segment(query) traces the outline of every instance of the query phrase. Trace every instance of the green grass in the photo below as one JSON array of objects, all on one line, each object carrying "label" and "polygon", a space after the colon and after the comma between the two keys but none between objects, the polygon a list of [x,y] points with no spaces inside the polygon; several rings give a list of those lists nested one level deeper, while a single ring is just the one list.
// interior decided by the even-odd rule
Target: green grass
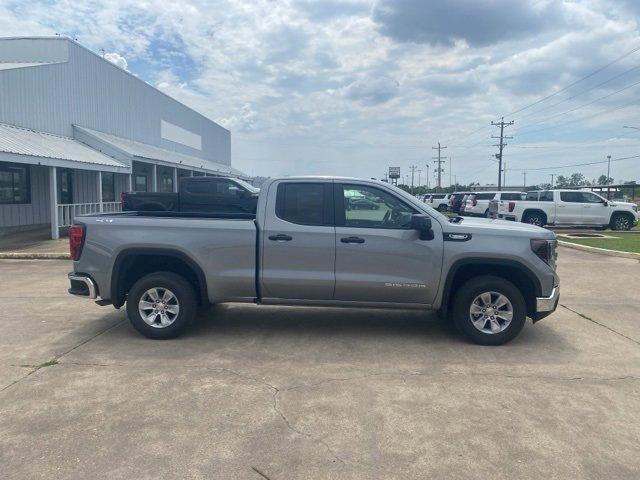
[{"label": "green grass", "polygon": [[614,232],[604,231],[603,234],[607,236],[615,237],[617,238],[606,238],[602,239],[594,238],[584,238],[578,239],[572,238],[568,238],[560,236],[558,240],[594,247],[620,251],[640,253],[640,233]]}]

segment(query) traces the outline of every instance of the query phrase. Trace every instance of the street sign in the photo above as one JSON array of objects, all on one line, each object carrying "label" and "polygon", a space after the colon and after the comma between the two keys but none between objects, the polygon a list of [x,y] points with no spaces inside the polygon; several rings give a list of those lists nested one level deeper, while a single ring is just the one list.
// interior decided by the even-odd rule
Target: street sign
[{"label": "street sign", "polygon": [[389,178],[394,179],[400,178],[400,167],[389,167],[389,175],[388,173]]}]

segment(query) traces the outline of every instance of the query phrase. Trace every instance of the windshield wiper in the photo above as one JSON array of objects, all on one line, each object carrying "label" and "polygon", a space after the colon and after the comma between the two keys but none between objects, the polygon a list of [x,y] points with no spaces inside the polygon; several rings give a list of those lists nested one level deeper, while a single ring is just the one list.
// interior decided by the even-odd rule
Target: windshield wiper
[{"label": "windshield wiper", "polygon": [[461,216],[457,216],[450,219],[449,220],[450,223],[459,223],[465,218]]}]

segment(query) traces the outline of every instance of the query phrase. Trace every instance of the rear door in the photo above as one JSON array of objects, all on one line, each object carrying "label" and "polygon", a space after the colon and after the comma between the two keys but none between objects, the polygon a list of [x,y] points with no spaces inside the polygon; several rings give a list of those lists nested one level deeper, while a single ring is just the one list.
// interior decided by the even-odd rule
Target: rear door
[{"label": "rear door", "polygon": [[[411,215],[418,212],[412,206],[390,192],[376,186],[355,183],[351,184],[335,183],[336,250],[335,269],[336,279],[335,300],[374,303],[383,302],[413,304],[431,304],[436,296],[442,266],[443,240],[440,224],[433,219],[434,240],[420,240],[418,232],[410,228]],[[353,210],[348,207],[352,198],[368,198],[375,204],[374,208]]]},{"label": "rear door", "polygon": [[335,236],[332,182],[322,181],[292,181],[279,181],[271,185],[267,197],[266,212],[276,212],[266,214],[264,230],[262,234],[261,282],[263,298],[314,300],[332,300],[335,283]]}]

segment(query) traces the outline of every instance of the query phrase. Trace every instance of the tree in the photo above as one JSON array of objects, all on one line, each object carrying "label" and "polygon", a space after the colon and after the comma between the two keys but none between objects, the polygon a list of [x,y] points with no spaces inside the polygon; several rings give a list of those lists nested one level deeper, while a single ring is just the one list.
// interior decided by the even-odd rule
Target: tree
[{"label": "tree", "polygon": [[569,186],[574,187],[586,185],[588,183],[585,179],[584,175],[581,173],[572,173],[569,179]]},{"label": "tree", "polygon": [[605,175],[600,175],[597,180],[597,185],[609,185],[614,183],[614,179]]},{"label": "tree", "polygon": [[555,186],[559,188],[564,188],[568,186],[569,186],[569,179],[566,177],[562,175],[558,175],[556,179]]}]

